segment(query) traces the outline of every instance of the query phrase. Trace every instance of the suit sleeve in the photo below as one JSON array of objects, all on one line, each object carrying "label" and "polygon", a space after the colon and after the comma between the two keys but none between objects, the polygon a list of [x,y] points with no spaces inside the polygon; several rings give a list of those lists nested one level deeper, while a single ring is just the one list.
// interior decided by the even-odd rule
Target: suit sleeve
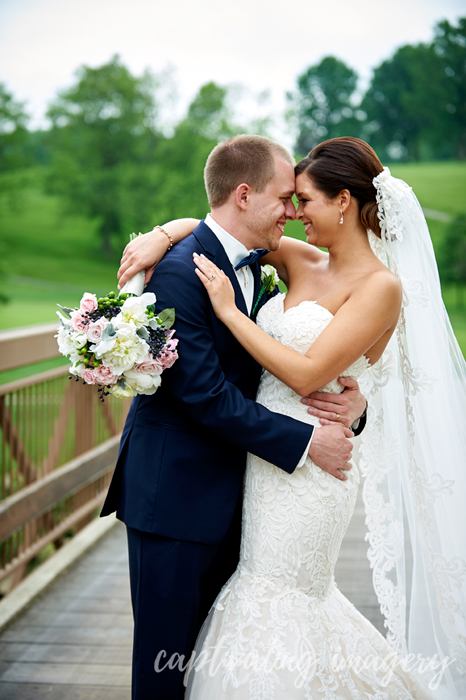
[{"label": "suit sleeve", "polygon": [[174,397],[191,417],[221,437],[270,462],[289,473],[294,471],[312,435],[313,426],[286,416],[271,411],[254,401],[246,399],[238,388],[226,380],[216,351],[211,322],[211,307],[207,293],[194,272],[194,265],[179,259],[171,260],[169,255],[165,265],[163,260],[145,291],[155,291],[157,297],[156,308],[157,313],[167,307],[174,307],[176,316],[175,326],[179,357],[172,367],[164,373],[162,381],[167,383]]},{"label": "suit sleeve", "polygon": [[362,433],[366,426],[367,420],[366,413],[364,413],[364,414],[359,420],[357,427],[353,428],[350,428],[353,430],[354,436],[358,436]]}]

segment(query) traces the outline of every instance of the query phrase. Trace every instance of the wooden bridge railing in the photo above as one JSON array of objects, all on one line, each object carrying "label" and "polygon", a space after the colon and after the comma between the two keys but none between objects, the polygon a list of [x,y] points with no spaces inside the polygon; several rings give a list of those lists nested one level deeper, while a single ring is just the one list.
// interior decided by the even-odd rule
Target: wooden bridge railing
[{"label": "wooden bridge railing", "polygon": [[[0,386],[0,589],[5,593],[12,589],[26,574],[34,557],[47,545],[61,546],[65,533],[78,531],[92,519],[103,502],[117,455],[119,438],[129,404],[108,395],[104,403],[99,402],[96,388],[69,379],[68,368],[64,366]],[[57,323],[0,332],[0,371],[59,356],[55,335]]]}]

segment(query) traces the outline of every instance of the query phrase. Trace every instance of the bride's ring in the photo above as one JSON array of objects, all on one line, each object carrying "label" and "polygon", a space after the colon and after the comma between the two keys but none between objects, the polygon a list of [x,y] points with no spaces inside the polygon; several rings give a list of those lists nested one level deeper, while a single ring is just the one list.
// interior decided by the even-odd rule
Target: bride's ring
[{"label": "bride's ring", "polygon": [[212,282],[216,277],[216,276],[214,273],[209,280],[209,282]]},{"label": "bride's ring", "polygon": [[336,419],[337,423],[340,419],[340,414],[336,413],[337,418]]}]

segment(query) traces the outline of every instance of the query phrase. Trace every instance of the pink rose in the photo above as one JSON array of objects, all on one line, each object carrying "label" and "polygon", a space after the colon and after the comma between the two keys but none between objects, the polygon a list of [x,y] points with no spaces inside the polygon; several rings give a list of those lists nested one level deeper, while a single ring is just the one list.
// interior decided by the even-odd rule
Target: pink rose
[{"label": "pink rose", "polygon": [[145,359],[140,363],[134,365],[134,371],[140,374],[155,375],[161,375],[163,368],[159,360],[156,360],[148,353]]},{"label": "pink rose", "polygon": [[158,360],[162,366],[163,371],[164,370],[171,367],[178,358],[178,354],[176,350],[179,341],[177,340],[169,340],[166,345],[166,348],[162,352],[158,359]]},{"label": "pink rose", "polygon": [[95,371],[94,369],[86,368],[82,373],[82,378],[86,383],[87,384],[91,384],[91,385],[96,383],[96,376]]},{"label": "pink rose", "polygon": [[112,385],[116,383],[118,379],[118,376],[114,374],[110,368],[100,364],[94,371],[96,383],[103,385]]},{"label": "pink rose", "polygon": [[72,330],[82,333],[86,333],[87,327],[83,314],[80,310],[72,311],[70,315],[71,319],[70,323]]},{"label": "pink rose", "polygon": [[97,309],[98,305],[97,298],[95,294],[84,293],[80,303],[80,310],[84,313],[93,311]]},{"label": "pink rose", "polygon": [[88,324],[86,332],[88,340],[92,343],[98,343],[102,338],[102,333],[108,322],[105,318],[100,318],[98,321]]}]

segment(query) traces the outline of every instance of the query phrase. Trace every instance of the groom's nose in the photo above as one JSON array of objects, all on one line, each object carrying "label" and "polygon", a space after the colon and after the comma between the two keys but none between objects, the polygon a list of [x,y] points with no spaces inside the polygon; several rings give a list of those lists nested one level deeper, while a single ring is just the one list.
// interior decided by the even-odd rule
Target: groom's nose
[{"label": "groom's nose", "polygon": [[287,219],[290,220],[294,220],[296,217],[296,210],[293,202],[291,198],[286,202],[285,209],[285,214]]}]

